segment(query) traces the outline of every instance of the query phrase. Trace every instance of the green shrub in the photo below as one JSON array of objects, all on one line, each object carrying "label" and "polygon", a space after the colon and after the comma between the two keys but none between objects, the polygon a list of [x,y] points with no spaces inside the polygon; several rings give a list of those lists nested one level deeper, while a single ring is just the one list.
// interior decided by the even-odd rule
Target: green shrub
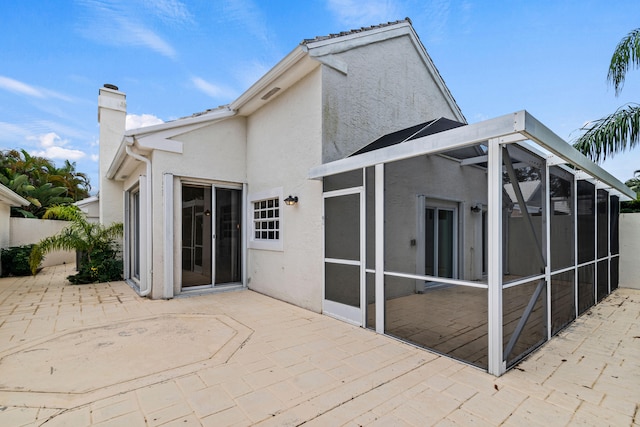
[{"label": "green shrub", "polygon": [[621,202],[620,211],[620,213],[631,213],[640,212],[640,199],[636,199],[634,200]]},{"label": "green shrub", "polygon": [[78,269],[78,273],[67,277],[70,282],[74,284],[86,284],[91,283],[117,281],[122,279],[123,263],[117,251],[113,247],[113,242],[106,242],[93,249],[91,253],[91,258],[88,257],[87,253],[81,253]]},{"label": "green shrub", "polygon": [[31,269],[29,263],[29,258],[33,245],[27,245],[11,247],[0,250],[0,257],[2,265],[2,277],[15,276],[24,276],[31,275]]},{"label": "green shrub", "polygon": [[42,218],[54,218],[63,219],[71,222],[59,234],[45,238],[35,245],[30,255],[30,261],[31,270],[34,275],[42,257],[47,253],[54,250],[75,250],[80,256],[77,274],[68,277],[68,280],[75,284],[102,282],[121,280],[122,276],[123,264],[117,250],[117,239],[122,235],[123,229],[122,222],[105,226],[101,224],[88,222],[83,213],[76,206],[55,206],[47,209]]}]

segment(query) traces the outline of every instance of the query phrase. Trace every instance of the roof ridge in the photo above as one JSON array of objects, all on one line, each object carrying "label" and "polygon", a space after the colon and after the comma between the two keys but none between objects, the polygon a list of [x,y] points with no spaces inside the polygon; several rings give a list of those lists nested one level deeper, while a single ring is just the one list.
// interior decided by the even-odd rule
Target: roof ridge
[{"label": "roof ridge", "polygon": [[317,36],[311,39],[305,39],[299,44],[304,45],[315,42],[322,41],[345,36],[355,34],[372,30],[386,27],[403,23],[408,23],[412,26],[412,23],[409,17],[407,17],[401,20],[391,21],[383,23],[366,27],[362,27],[358,29],[353,29],[348,31],[344,31],[337,33],[332,33],[328,35],[322,36]]}]

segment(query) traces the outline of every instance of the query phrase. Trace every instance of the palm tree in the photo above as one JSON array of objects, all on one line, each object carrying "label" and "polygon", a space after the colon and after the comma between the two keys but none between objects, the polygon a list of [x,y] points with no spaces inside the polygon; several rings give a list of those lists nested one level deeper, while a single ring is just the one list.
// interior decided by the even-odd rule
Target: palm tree
[{"label": "palm tree", "polygon": [[[640,104],[629,104],[621,107],[614,113],[592,122],[581,129],[585,132],[576,140],[574,147],[595,161],[603,160],[607,157],[634,147],[640,142]],[[632,31],[620,41],[615,50],[611,59],[607,79],[614,86],[616,97],[622,91],[627,71],[632,67],[640,67],[640,27]]]},{"label": "palm tree", "polygon": [[43,239],[33,247],[29,261],[31,272],[35,275],[40,264],[46,254],[56,250],[74,250],[82,254],[78,275],[68,277],[73,283],[87,283],[101,281],[119,280],[122,273],[122,262],[118,260],[115,242],[123,233],[123,223],[117,223],[107,226],[97,223],[88,222],[83,213],[74,204],[65,206],[55,206],[48,208],[42,218],[46,219],[53,218],[70,221],[70,225],[64,228],[59,234]]},{"label": "palm tree", "polygon": [[634,178],[628,179],[625,183],[625,185],[634,191],[638,194],[640,194],[640,170],[636,170],[635,172],[634,170]]},{"label": "palm tree", "polygon": [[76,163],[64,160],[64,166],[59,168],[51,161],[43,157],[33,156],[24,150],[8,150],[0,153],[0,182],[32,203],[24,209],[12,207],[12,216],[21,216],[35,218],[41,218],[46,209],[50,206],[68,204],[88,197],[90,188],[88,175],[76,171]]}]

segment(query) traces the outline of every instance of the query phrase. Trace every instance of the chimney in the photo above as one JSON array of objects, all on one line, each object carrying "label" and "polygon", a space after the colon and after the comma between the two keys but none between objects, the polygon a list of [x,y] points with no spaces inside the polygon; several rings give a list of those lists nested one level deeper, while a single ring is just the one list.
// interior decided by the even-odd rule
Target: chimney
[{"label": "chimney", "polygon": [[106,174],[114,158],[123,139],[125,129],[126,107],[126,95],[118,90],[117,86],[110,84],[106,84],[99,89],[98,106],[98,121],[100,126],[99,147],[99,180],[100,220],[102,224],[109,225],[115,222],[123,222],[123,183],[113,180],[107,179]]}]

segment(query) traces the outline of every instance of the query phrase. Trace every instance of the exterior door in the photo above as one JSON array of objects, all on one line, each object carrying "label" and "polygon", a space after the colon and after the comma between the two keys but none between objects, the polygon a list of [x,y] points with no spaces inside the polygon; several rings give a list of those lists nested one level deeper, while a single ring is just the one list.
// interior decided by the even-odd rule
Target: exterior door
[{"label": "exterior door", "polygon": [[241,228],[242,218],[241,214],[242,210],[242,191],[237,189],[219,188],[215,188],[215,216],[214,220],[215,224],[214,248],[215,264],[214,275],[215,273],[214,285],[228,284],[241,282],[242,255],[242,232]]},{"label": "exterior door", "polygon": [[427,207],[425,214],[425,275],[446,278],[456,278],[457,260],[456,261],[457,245],[457,226],[456,228],[457,219],[456,210],[452,208],[443,208]]},{"label": "exterior door", "polygon": [[211,187],[182,184],[182,287],[189,287],[207,285],[211,285],[213,276],[212,263],[212,212]]},{"label": "exterior door", "polygon": [[182,187],[182,288],[207,287],[241,282],[242,260],[242,232],[241,227],[242,219],[242,191],[238,189],[223,188],[185,183]]},{"label": "exterior door", "polygon": [[365,282],[364,255],[364,204],[362,187],[351,189],[341,190],[325,193],[324,198],[325,258],[323,312],[329,315],[359,326],[364,324],[363,313],[365,304],[363,300],[365,296],[364,287]]}]

